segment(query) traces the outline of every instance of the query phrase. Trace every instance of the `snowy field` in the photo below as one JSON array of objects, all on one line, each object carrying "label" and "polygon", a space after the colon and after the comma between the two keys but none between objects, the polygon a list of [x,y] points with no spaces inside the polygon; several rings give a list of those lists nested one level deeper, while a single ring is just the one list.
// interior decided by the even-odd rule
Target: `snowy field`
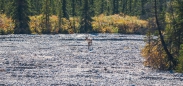
[{"label": "snowy field", "polygon": [[140,54],[140,49],[142,49],[145,44],[143,40],[144,36],[142,35],[134,35],[112,34],[90,34],[90,36],[93,40],[93,44],[88,51],[87,42],[84,40],[87,34],[60,34],[58,35],[1,35],[0,38],[0,86],[6,85],[11,86],[74,86],[183,86],[183,74],[166,72],[159,71],[148,68],[143,66],[143,59]]}]

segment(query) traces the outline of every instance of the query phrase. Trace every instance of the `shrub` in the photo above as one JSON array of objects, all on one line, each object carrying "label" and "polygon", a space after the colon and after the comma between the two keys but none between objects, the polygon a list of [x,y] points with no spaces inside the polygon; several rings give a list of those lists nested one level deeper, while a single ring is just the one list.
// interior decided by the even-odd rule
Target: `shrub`
[{"label": "shrub", "polygon": [[4,34],[2,35],[7,34],[12,34],[13,32],[14,24],[11,18],[9,18],[4,14],[0,14],[0,34]]},{"label": "shrub", "polygon": [[93,30],[101,33],[107,33],[105,32],[115,33],[116,31],[120,33],[136,33],[138,32],[139,34],[139,29],[142,29],[147,28],[148,22],[144,20],[141,20],[136,17],[132,16],[128,16],[116,15],[106,16],[102,14],[102,15],[97,16],[93,18],[96,21],[93,21]]},{"label": "shrub", "polygon": [[181,46],[180,55],[178,61],[177,72],[179,72],[183,73],[183,43]]},{"label": "shrub", "polygon": [[[144,28],[148,28],[147,27],[148,22],[144,20],[140,20],[139,18],[131,16],[113,15],[108,16],[101,14],[101,15],[93,17],[94,22],[93,20],[92,25],[93,29],[92,31],[96,33],[139,33],[144,32]],[[69,34],[78,32],[79,31],[80,23],[79,25],[80,20],[79,17],[72,17],[68,20],[64,18],[61,19],[61,25],[59,28],[58,21],[58,16],[53,15],[49,17],[51,18],[50,19],[49,29],[45,29],[45,24],[42,18],[44,16],[42,15],[36,15],[34,16],[29,16],[31,21],[29,23],[30,29],[33,35],[34,34],[40,34],[48,32],[56,34],[57,33],[69,33]],[[2,14],[0,16],[0,23],[1,33],[6,34],[12,34],[13,32],[14,24],[11,18],[8,18],[6,15]],[[45,31],[48,30],[50,31]]]},{"label": "shrub", "polygon": [[146,44],[146,45],[142,50],[141,52],[143,57],[144,57],[145,60],[144,63],[145,66],[149,66],[155,69],[166,70],[167,70],[169,66],[169,62],[167,60],[167,56],[164,50],[163,49],[163,45],[162,47],[160,40],[159,42],[159,38],[158,40],[154,40],[150,42],[150,46],[149,44]]}]

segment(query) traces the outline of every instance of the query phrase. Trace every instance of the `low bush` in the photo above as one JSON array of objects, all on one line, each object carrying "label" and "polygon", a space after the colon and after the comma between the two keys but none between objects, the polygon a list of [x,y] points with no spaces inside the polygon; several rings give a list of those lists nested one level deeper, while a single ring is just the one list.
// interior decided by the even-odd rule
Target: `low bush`
[{"label": "low bush", "polygon": [[164,50],[163,49],[163,45],[162,47],[161,43],[159,39],[155,40],[154,40],[149,43],[151,44],[146,44],[146,46],[142,49],[141,53],[145,60],[144,63],[145,66],[149,66],[154,69],[167,70],[169,66],[169,63],[167,59],[167,56]]},{"label": "low bush", "polygon": [[8,34],[12,34],[13,32],[14,23],[13,22],[10,17],[9,19],[5,14],[0,14],[0,34],[3,35]]},{"label": "low bush", "polygon": [[183,43],[181,46],[180,55],[178,59],[178,61],[177,72],[179,72],[183,73]]},{"label": "low bush", "polygon": [[116,15],[106,16],[102,14],[103,15],[100,15],[96,17],[92,18],[96,21],[93,22],[93,27],[94,31],[97,31],[101,33],[111,32],[112,33],[137,33],[142,34],[138,32],[141,28],[142,29],[147,28],[148,22],[144,20],[140,20],[139,18],[132,16],[128,16]]},{"label": "low bush", "polygon": [[[142,34],[138,32],[142,28],[144,32],[145,27],[146,29],[147,27],[148,22],[144,20],[140,20],[139,18],[131,16],[126,16],[116,15],[106,16],[102,14],[101,15],[94,17],[93,18],[94,21],[92,23],[93,29],[92,31],[96,33],[137,33]],[[43,15],[36,15],[34,16],[30,16],[30,20],[31,20],[29,23],[30,29],[33,35],[34,34],[42,34],[47,33],[47,32],[56,34],[57,33],[74,33],[79,32],[79,30],[80,24],[79,26],[80,19],[77,17],[72,17],[68,20],[64,18],[61,19],[61,23],[60,28],[58,22],[58,17],[54,15],[50,16],[49,26],[48,24],[46,30],[45,23],[45,22],[43,18]],[[12,34],[13,32],[14,24],[12,20],[5,15],[1,13],[0,18],[0,28],[1,34]]]}]

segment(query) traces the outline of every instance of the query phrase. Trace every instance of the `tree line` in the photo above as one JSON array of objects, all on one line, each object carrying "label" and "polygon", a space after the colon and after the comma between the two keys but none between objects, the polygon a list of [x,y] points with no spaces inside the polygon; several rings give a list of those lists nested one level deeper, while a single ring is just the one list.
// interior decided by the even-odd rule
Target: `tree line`
[{"label": "tree line", "polygon": [[[69,20],[70,17],[79,17],[81,21],[80,22],[80,28],[79,32],[82,33],[88,32],[92,32],[92,25],[91,27],[92,18],[90,18],[101,14],[108,15],[120,14],[121,13],[124,15],[138,16],[142,16],[145,15],[146,11],[145,12],[144,5],[149,2],[146,0],[0,0],[0,12],[1,14],[5,14],[13,19],[15,23],[14,33],[18,34],[19,33],[23,34],[24,33],[30,33],[30,30],[28,30],[29,26],[25,24],[31,20],[27,17],[29,16],[33,16],[42,14],[43,15],[44,29],[42,33],[50,33],[49,26],[50,28],[50,16],[52,15],[56,15],[59,17],[58,20],[58,26],[61,26],[62,22],[61,18],[65,18]],[[62,28],[60,28],[60,32],[63,32]],[[72,27],[75,28],[75,26]],[[22,21],[24,22],[19,22]]]},{"label": "tree line", "polygon": [[[117,14],[121,12],[126,14],[129,15],[140,15],[145,13],[144,5],[149,1],[147,0],[87,0],[89,3],[90,10],[91,16],[99,15],[100,14],[104,14],[102,13],[109,15],[113,14]],[[29,10],[32,11],[28,14],[31,15],[36,15],[41,14],[46,10],[42,10],[47,7],[50,9],[50,14],[57,15],[59,14],[59,11],[62,11],[63,17],[66,17],[66,15],[73,16],[73,15],[78,16],[82,15],[81,14],[81,10],[83,7],[85,3],[85,0],[26,0],[26,1],[29,5]],[[12,9],[12,2],[21,2],[25,0],[0,0],[0,4],[1,8],[0,7],[1,13],[5,13],[7,14],[11,13]]]}]

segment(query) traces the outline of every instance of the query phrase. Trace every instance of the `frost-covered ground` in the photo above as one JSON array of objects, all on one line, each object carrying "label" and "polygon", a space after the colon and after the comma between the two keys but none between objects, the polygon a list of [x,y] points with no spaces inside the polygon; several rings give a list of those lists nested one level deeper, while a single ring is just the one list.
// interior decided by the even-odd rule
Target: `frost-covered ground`
[{"label": "frost-covered ground", "polygon": [[87,43],[84,39],[86,35],[84,34],[71,34],[73,35],[65,34],[60,34],[58,35],[1,35],[0,38],[0,85],[9,85],[18,86],[22,85],[41,86],[53,86],[57,85],[60,86],[76,86],[80,85],[89,86],[143,86],[151,85],[150,86],[158,85],[171,86],[183,86],[183,74],[166,72],[156,71],[149,68],[142,66],[143,59],[140,54],[140,50],[145,44],[143,41],[144,35],[133,35],[111,34],[90,34],[90,36],[93,40],[93,44],[89,51],[87,48]]}]

